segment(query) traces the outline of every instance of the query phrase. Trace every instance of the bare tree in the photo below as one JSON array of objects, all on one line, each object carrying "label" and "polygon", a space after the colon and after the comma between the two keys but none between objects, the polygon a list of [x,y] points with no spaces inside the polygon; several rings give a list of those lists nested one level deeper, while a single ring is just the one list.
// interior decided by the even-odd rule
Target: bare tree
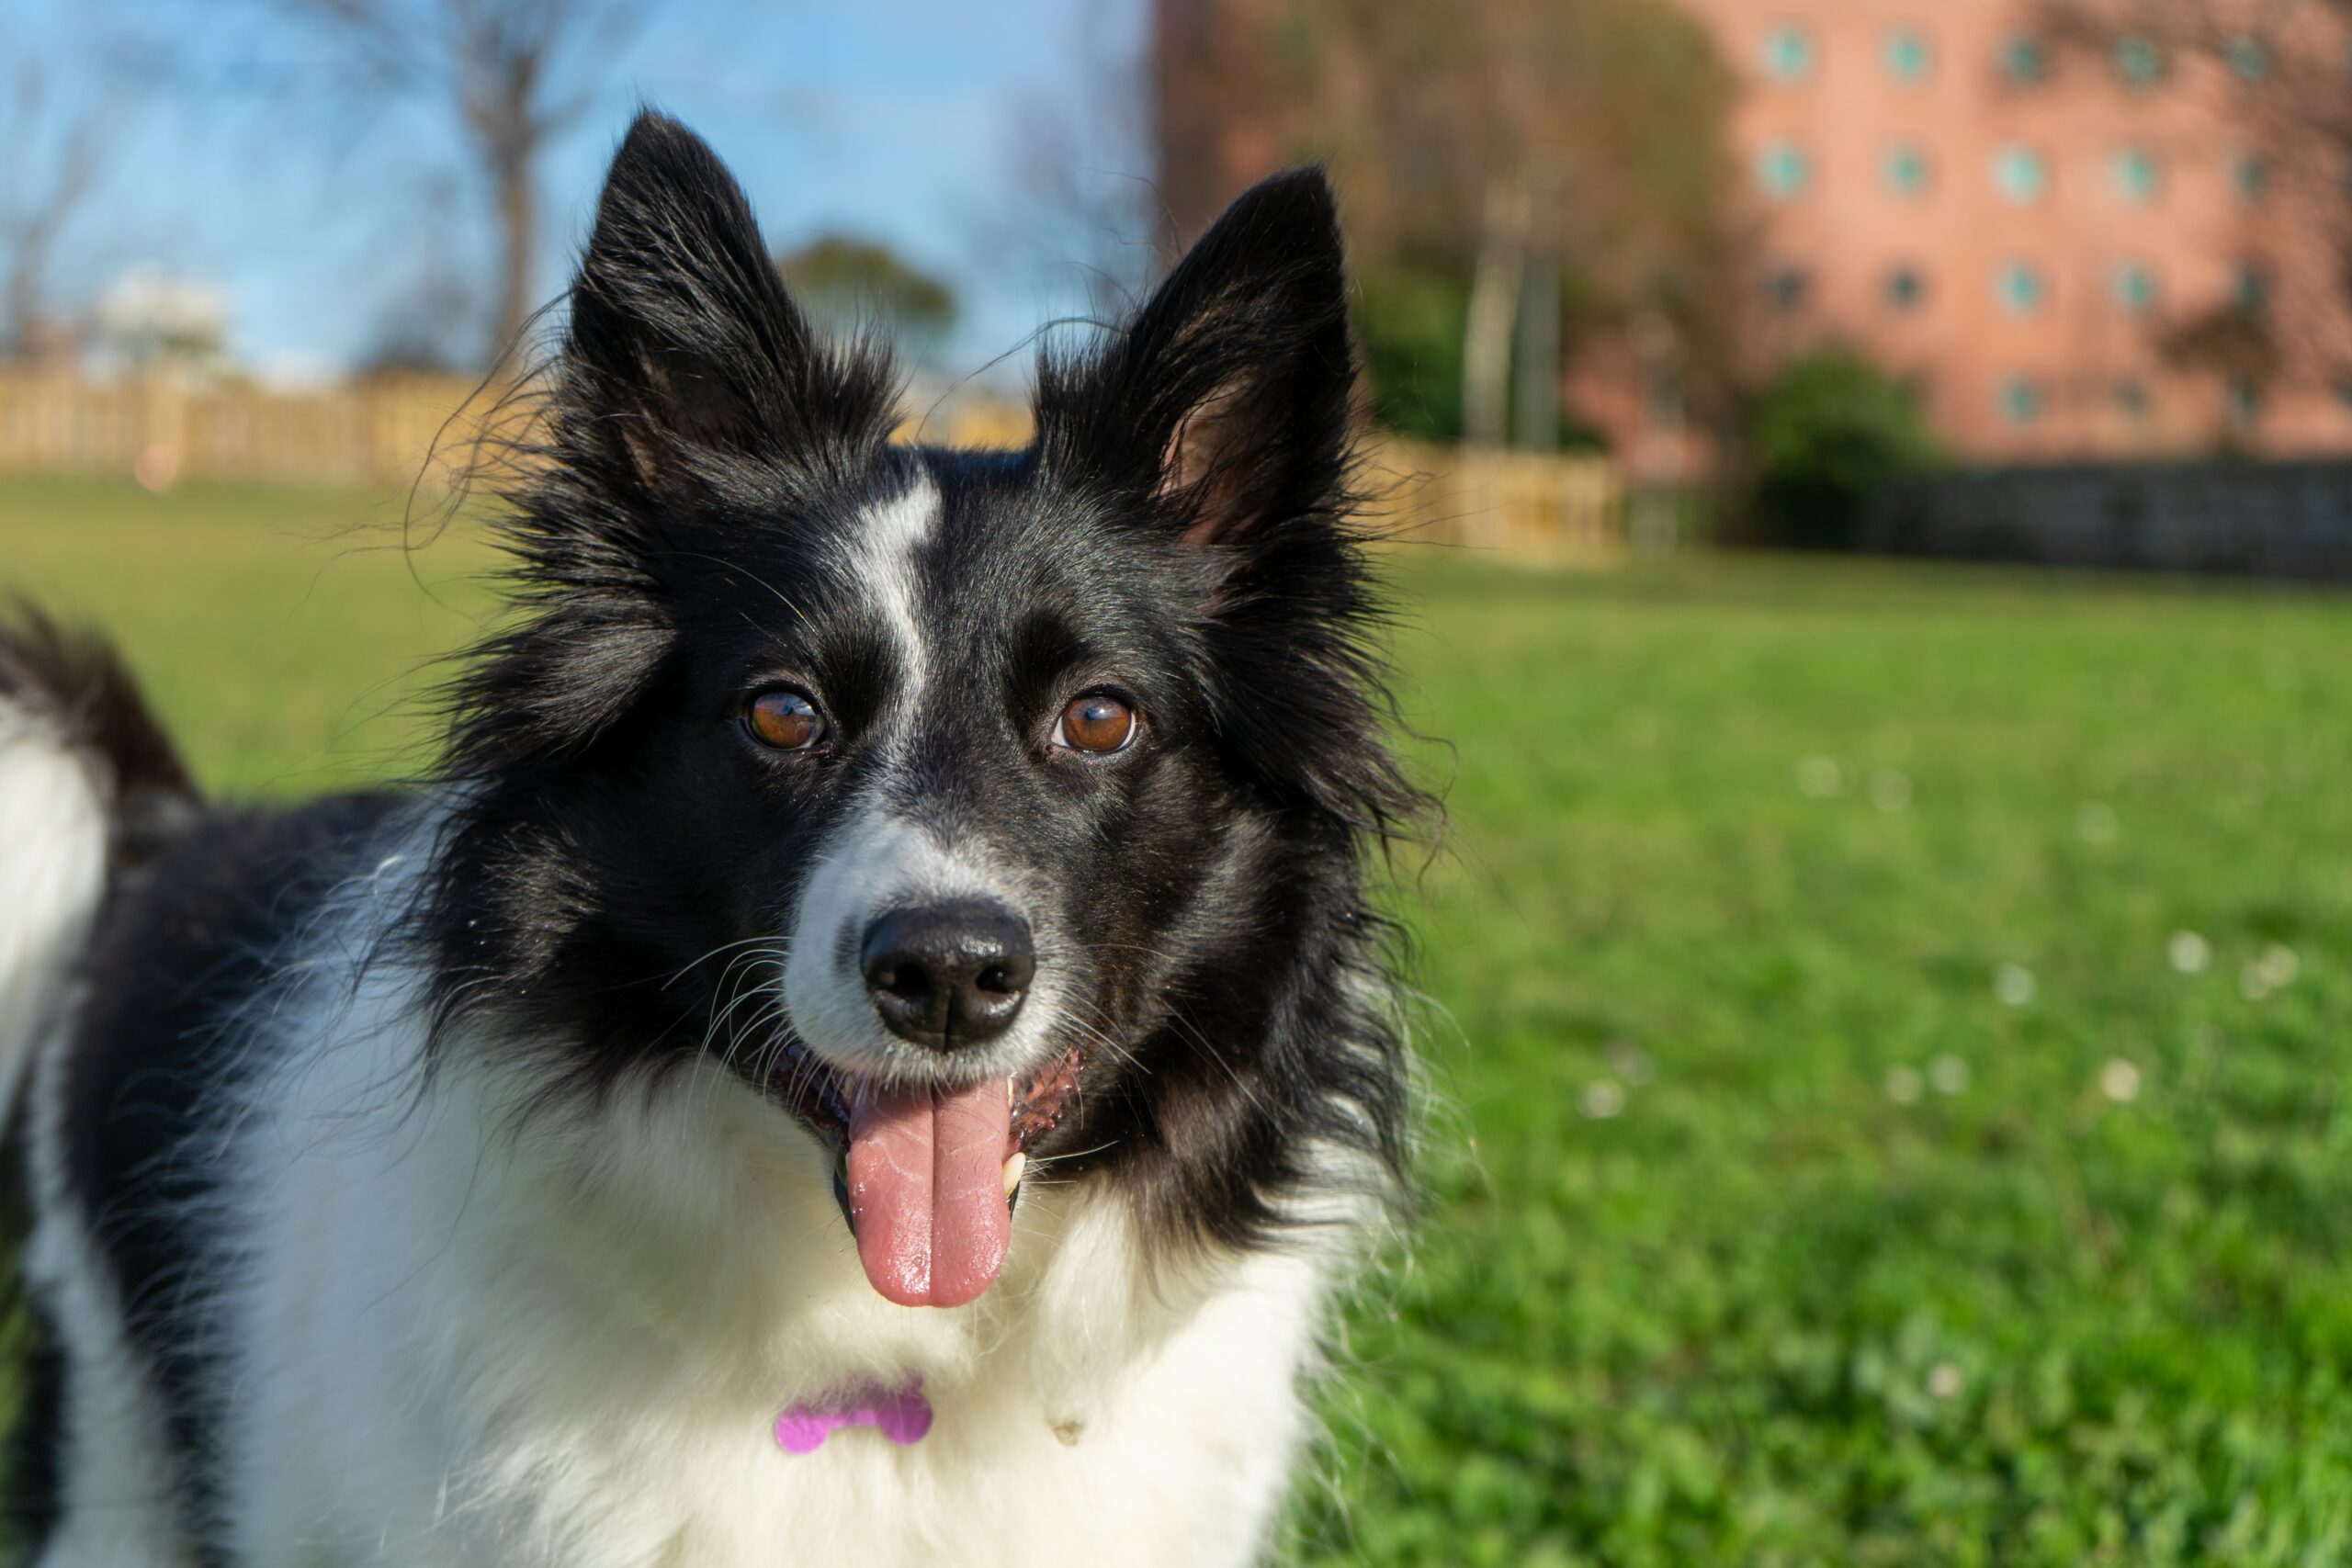
[{"label": "bare tree", "polygon": [[1646,321],[1671,333],[1677,361],[1719,390],[1729,379],[1728,316],[1706,302],[1730,295],[1724,123],[1735,89],[1705,31],[1668,0],[1162,0],[1154,48],[1160,179],[1180,228],[1197,229],[1243,177],[1310,152],[1331,160],[1346,197],[1351,239],[1368,259],[1458,280],[1462,289],[1461,424],[1472,441],[1499,444],[1506,432],[1515,339],[1521,366],[1521,440],[1546,446],[1556,436],[1554,371],[1563,333],[1620,332]]},{"label": "bare tree", "polygon": [[535,176],[546,147],[592,107],[605,68],[641,28],[647,8],[641,0],[273,0],[277,9],[311,28],[330,46],[351,96],[435,98],[454,111],[464,140],[485,183],[498,243],[499,280],[492,354],[503,352],[520,333],[536,302],[534,276],[541,223]]},{"label": "bare tree", "polygon": [[49,313],[49,281],[60,242],[86,209],[114,144],[111,130],[120,124],[119,107],[107,92],[96,89],[77,99],[61,89],[59,65],[27,56],[0,63],[0,357],[23,358],[36,354]]},{"label": "bare tree", "polygon": [[1106,7],[1088,12],[1067,44],[1071,58],[1054,92],[1035,92],[1017,103],[1004,130],[1009,191],[992,197],[972,222],[978,248],[1032,282],[1042,280],[1057,295],[1074,285],[1093,318],[1112,320],[1135,305],[1171,257],[1166,211],[1150,176],[1153,163],[1144,115],[1148,100],[1140,79],[1142,64],[1106,25]]}]

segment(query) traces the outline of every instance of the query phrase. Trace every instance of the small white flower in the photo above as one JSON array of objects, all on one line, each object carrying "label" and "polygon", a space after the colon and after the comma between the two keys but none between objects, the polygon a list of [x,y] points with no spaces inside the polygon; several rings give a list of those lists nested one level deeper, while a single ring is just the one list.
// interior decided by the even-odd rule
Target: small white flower
[{"label": "small white flower", "polygon": [[1968,1088],[1972,1077],[1970,1066],[1964,1059],[1947,1054],[1935,1057],[1928,1067],[1928,1080],[1938,1093],[1948,1096],[1958,1096]]},{"label": "small white flower", "polygon": [[2019,964],[2005,963],[1997,967],[1994,978],[1994,989],[1996,998],[2006,1005],[2015,1008],[2023,1008],[2032,1003],[2038,993],[2037,980],[2031,971]]},{"label": "small white flower", "polygon": [[2076,816],[2076,828],[2079,835],[2086,843],[2102,844],[2114,840],[2119,829],[2119,820],[2113,809],[2103,802],[2088,801],[2079,806]]},{"label": "small white flower", "polygon": [[1927,1381],[1927,1390],[1934,1397],[1942,1400],[1952,1399],[1962,1391],[1963,1381],[1960,1369],[1951,1361],[1940,1361],[1930,1369]]},{"label": "small white flower", "polygon": [[1618,1040],[1609,1043],[1607,1054],[1610,1064],[1619,1077],[1631,1086],[1639,1087],[1648,1084],[1655,1077],[1655,1063],[1649,1054],[1629,1041]]},{"label": "small white flower", "polygon": [[2101,1069],[2098,1081],[2101,1091],[2110,1101],[2120,1104],[2137,1100],[2142,1085],[2141,1070],[2129,1060],[2118,1057],[2109,1059]]},{"label": "small white flower", "polygon": [[1809,798],[1824,799],[1842,795],[1846,786],[1845,766],[1836,758],[1815,754],[1801,758],[1795,767],[1796,783],[1800,792]]},{"label": "small white flower", "polygon": [[1625,1108],[1626,1097],[1623,1087],[1612,1078],[1600,1078],[1588,1085],[1581,1093],[1579,1104],[1582,1112],[1587,1118],[1597,1121],[1611,1120],[1620,1115]]},{"label": "small white flower", "polygon": [[2293,950],[2282,944],[2274,943],[2265,948],[2256,962],[2264,978],[2273,989],[2281,988],[2294,982],[2300,972],[2299,959]]},{"label": "small white flower", "polygon": [[1869,794],[1873,805],[1882,812],[1892,814],[1903,811],[1911,804],[1913,792],[1910,781],[1903,773],[1891,770],[1881,770],[1871,774],[1869,784]]},{"label": "small white flower", "polygon": [[1907,1066],[1899,1066],[1889,1069],[1885,1077],[1884,1090],[1890,1100],[1898,1105],[1910,1106],[1920,1100],[1923,1090],[1923,1078],[1917,1070]]},{"label": "small white flower", "polygon": [[2167,957],[2173,969],[2183,975],[2202,974],[2210,965],[2211,956],[2211,946],[2205,938],[2194,931],[2182,930],[2172,932],[2167,944]]}]

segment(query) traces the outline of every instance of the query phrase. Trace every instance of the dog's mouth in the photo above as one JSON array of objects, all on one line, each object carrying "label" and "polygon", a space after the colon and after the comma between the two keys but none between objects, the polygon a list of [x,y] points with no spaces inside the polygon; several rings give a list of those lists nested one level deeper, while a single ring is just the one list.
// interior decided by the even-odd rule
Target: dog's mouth
[{"label": "dog's mouth", "polygon": [[835,1151],[834,1190],[871,1286],[887,1299],[902,1305],[956,1306],[973,1301],[995,1280],[1009,1248],[1011,1220],[1027,1162],[1027,1145],[1057,1123],[1076,1086],[1080,1054],[1074,1048],[1026,1076],[985,1078],[958,1087],[891,1087],[845,1072],[824,1061],[796,1038],[785,1046],[769,1080],[789,1109]]}]

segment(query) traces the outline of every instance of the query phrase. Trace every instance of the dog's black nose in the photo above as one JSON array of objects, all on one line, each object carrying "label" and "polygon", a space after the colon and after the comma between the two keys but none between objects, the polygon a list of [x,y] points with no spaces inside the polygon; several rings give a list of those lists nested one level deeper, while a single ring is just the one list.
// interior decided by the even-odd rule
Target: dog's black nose
[{"label": "dog's black nose", "polygon": [[1036,967],[1029,926],[1020,916],[990,901],[967,900],[892,910],[867,928],[860,953],[862,974],[877,1013],[893,1033],[917,1044],[944,1052],[984,1043],[1001,1033],[1017,1016]]}]

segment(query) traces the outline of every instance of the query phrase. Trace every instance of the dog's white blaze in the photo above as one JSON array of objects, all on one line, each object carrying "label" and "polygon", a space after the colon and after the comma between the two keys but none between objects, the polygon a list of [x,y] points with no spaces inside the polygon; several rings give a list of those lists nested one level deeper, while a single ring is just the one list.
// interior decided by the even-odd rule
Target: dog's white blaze
[{"label": "dog's white blaze", "polygon": [[847,565],[866,601],[884,616],[901,652],[906,682],[899,694],[898,708],[903,713],[925,683],[929,650],[920,611],[920,588],[915,556],[934,533],[942,505],[938,490],[927,473],[921,473],[905,491],[865,511],[861,527],[845,541]]}]

